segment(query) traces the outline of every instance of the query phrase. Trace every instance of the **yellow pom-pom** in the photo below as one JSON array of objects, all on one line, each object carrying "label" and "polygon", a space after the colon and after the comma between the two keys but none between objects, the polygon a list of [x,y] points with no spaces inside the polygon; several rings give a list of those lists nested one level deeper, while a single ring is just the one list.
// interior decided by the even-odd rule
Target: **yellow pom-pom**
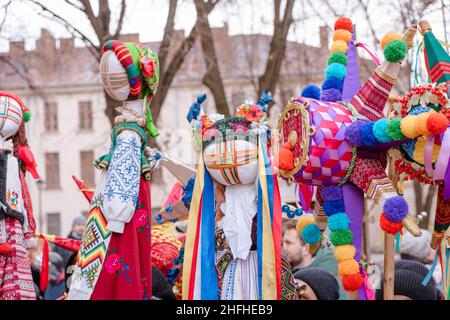
[{"label": "yellow pom-pom", "polygon": [[338,29],[340,30],[336,30],[333,35],[333,41],[336,41],[341,40],[347,43],[351,40],[352,35],[350,31],[343,29]]},{"label": "yellow pom-pom", "polygon": [[353,259],[356,253],[356,248],[352,245],[343,245],[341,246],[336,246],[335,249],[335,256],[338,263],[343,262],[343,261]]},{"label": "yellow pom-pom", "polygon": [[387,43],[389,43],[390,41],[397,40],[401,40],[402,38],[403,37],[399,34],[394,32],[387,32],[383,37],[381,41],[381,47],[383,50]]},{"label": "yellow pom-pom", "polygon": [[[424,163],[424,149],[427,137],[422,136],[417,139],[413,155],[413,159],[418,163],[423,165]],[[440,146],[436,144],[433,145],[432,159],[433,164],[438,158],[440,150]]]},{"label": "yellow pom-pom", "polygon": [[348,49],[348,46],[346,42],[342,40],[338,40],[334,41],[331,47],[331,52],[342,52],[346,54]]},{"label": "yellow pom-pom", "polygon": [[345,276],[357,274],[359,273],[359,265],[357,261],[353,259],[349,260],[346,260],[338,264],[338,272],[341,276]]},{"label": "yellow pom-pom", "polygon": [[297,231],[300,236],[301,236],[304,227],[311,224],[314,223],[313,219],[313,215],[309,214],[301,215],[297,222]]},{"label": "yellow pom-pom", "polygon": [[417,129],[417,116],[411,115],[409,115],[402,119],[400,127],[403,134],[405,136],[408,138],[413,139],[420,135],[419,134],[416,129]]},{"label": "yellow pom-pom", "polygon": [[424,113],[417,115],[416,128],[417,133],[419,133],[419,135],[426,135],[430,134],[430,133],[427,126],[427,120],[431,113],[429,112],[425,112],[427,113]]}]

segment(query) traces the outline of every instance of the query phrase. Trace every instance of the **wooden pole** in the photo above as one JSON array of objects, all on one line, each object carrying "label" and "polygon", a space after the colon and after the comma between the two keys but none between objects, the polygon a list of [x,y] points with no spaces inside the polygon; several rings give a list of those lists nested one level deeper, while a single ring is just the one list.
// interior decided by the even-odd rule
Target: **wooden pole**
[{"label": "wooden pole", "polygon": [[387,233],[385,233],[384,254],[384,291],[383,289],[384,295],[383,300],[393,300],[394,296],[394,274],[395,272],[394,267],[395,245],[395,236]]}]

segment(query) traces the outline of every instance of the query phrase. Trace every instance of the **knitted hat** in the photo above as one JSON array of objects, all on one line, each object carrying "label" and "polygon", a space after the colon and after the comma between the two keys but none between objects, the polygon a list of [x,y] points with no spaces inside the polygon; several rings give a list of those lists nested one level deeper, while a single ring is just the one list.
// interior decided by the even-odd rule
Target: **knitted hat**
[{"label": "knitted hat", "polygon": [[305,268],[295,273],[294,276],[295,278],[304,282],[310,287],[315,294],[319,300],[339,300],[339,286],[337,281],[335,277],[330,273],[322,269],[318,268]]},{"label": "knitted hat", "polygon": [[[428,270],[424,264],[416,261],[408,260],[400,260],[395,263],[394,290],[394,295],[402,295],[410,298],[413,300],[437,300],[438,295],[433,278],[431,278],[427,285],[423,287],[422,283],[428,272]],[[377,300],[383,300],[383,284],[381,284],[381,289],[376,291],[376,296]]]},{"label": "knitted hat", "polygon": [[403,235],[401,241],[400,251],[402,255],[407,255],[417,259],[422,260],[427,257],[431,249],[429,245],[431,238],[431,233],[427,230],[421,230],[422,232],[420,236],[416,237],[408,232]]},{"label": "knitted hat", "polygon": [[117,40],[110,40],[104,44],[102,49],[103,55],[100,64],[103,85],[105,90],[112,99],[119,101],[130,101],[147,98],[147,102],[146,106],[147,128],[151,136],[156,138],[159,134],[152,121],[150,109],[150,104],[157,91],[159,79],[159,60],[157,55],[150,49],[139,44],[129,42],[123,43]]},{"label": "knitted hat", "polygon": [[75,218],[74,217],[72,224],[72,228],[77,225],[83,225],[85,223],[86,219],[84,216],[80,216]]}]

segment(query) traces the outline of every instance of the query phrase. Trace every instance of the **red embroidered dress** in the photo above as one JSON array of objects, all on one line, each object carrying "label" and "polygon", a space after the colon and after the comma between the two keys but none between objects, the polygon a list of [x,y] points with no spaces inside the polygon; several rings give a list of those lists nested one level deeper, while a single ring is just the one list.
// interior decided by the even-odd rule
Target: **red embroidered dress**
[{"label": "red embroidered dress", "polygon": [[115,127],[112,136],[112,144],[110,153],[96,161],[97,167],[104,169],[100,182],[97,187],[88,216],[80,250],[77,259],[77,265],[72,279],[68,299],[73,300],[139,300],[151,298],[151,223],[150,184],[143,176],[147,169],[146,161],[142,154],[146,141],[145,133],[140,127],[133,123],[125,123]]}]

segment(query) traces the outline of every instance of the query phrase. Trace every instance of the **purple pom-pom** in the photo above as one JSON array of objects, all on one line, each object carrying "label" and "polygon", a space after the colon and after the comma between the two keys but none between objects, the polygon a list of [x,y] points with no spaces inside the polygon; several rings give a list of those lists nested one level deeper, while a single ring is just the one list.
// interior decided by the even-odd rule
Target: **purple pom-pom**
[{"label": "purple pom-pom", "polygon": [[315,85],[311,84],[311,85],[306,86],[303,90],[301,94],[302,97],[315,99],[318,100],[320,99],[321,91],[319,87]]},{"label": "purple pom-pom", "polygon": [[371,147],[372,147],[378,144],[378,140],[376,138],[373,133],[373,129],[374,123],[372,122],[367,122],[369,123],[365,123],[361,128],[362,143],[366,146]]},{"label": "purple pom-pom", "polygon": [[357,120],[357,121],[350,125],[347,129],[345,134],[346,136],[346,140],[353,146],[361,146],[362,144],[362,136],[361,131],[362,127],[366,122],[367,121]]},{"label": "purple pom-pom", "polygon": [[338,90],[342,92],[343,88],[343,80],[341,80],[335,77],[330,77],[323,82],[322,86],[322,90],[330,89],[333,88]]},{"label": "purple pom-pom", "polygon": [[320,100],[330,102],[342,101],[342,93],[338,90],[334,88],[330,88],[330,89],[323,90],[321,96],[320,95]]},{"label": "purple pom-pom", "polygon": [[343,200],[343,195],[342,188],[337,186],[331,185],[329,186],[325,186],[322,191],[322,196],[324,200],[325,201]]},{"label": "purple pom-pom", "polygon": [[404,198],[400,196],[396,196],[386,200],[383,207],[384,211],[384,213],[387,219],[392,222],[401,222],[407,215],[409,210],[408,205]]},{"label": "purple pom-pom", "polygon": [[330,216],[339,213],[345,212],[345,204],[343,200],[336,200],[332,201],[324,201],[323,206],[323,208],[327,216]]}]

